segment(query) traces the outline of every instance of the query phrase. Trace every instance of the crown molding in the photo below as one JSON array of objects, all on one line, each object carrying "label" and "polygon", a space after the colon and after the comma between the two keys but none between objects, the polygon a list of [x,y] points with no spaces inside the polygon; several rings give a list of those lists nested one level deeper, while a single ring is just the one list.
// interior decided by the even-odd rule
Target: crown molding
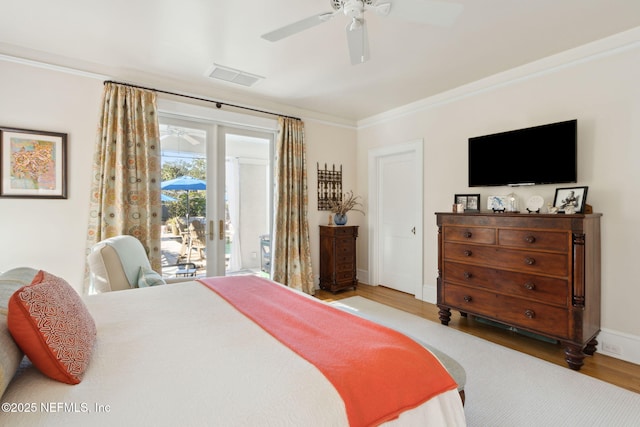
[{"label": "crown molding", "polygon": [[105,80],[109,79],[109,76],[97,73],[89,72],[69,67],[61,66],[39,61],[4,54],[0,54],[0,61],[15,63],[48,70],[53,71],[99,80]]},{"label": "crown molding", "polygon": [[515,84],[559,71],[571,67],[628,51],[640,48],[640,26],[636,28],[532,62],[435,95],[358,121],[357,126],[358,130],[377,125],[422,111],[434,108],[483,93],[490,92],[503,87]]}]

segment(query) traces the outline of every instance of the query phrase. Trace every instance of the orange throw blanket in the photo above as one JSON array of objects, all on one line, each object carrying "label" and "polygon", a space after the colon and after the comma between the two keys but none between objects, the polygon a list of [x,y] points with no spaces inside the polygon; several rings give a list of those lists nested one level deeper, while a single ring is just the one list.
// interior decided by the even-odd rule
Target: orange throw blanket
[{"label": "orange throw blanket", "polygon": [[273,336],[309,362],[315,365],[333,385],[344,401],[350,426],[364,426],[377,425],[397,417],[404,411],[418,406],[437,395],[457,387],[456,383],[436,358],[423,347],[411,339],[393,330],[329,306],[322,302],[291,291],[276,283],[254,276],[234,276],[201,279],[200,282],[210,288]]}]

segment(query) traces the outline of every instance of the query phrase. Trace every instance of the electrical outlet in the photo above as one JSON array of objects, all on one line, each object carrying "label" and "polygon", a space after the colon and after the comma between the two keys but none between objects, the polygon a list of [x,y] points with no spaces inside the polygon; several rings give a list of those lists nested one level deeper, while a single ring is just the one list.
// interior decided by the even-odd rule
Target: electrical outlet
[{"label": "electrical outlet", "polygon": [[621,355],[622,353],[621,347],[619,345],[603,342],[602,347],[603,351],[605,351],[611,354]]}]

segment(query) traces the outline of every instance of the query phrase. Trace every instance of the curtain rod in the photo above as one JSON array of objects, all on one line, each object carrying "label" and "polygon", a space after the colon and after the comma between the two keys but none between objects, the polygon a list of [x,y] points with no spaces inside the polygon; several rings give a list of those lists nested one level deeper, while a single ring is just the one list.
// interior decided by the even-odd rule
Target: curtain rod
[{"label": "curtain rod", "polygon": [[199,97],[168,91],[152,88],[137,85],[114,81],[108,80],[104,81],[104,85],[111,83],[129,87],[152,91],[169,95],[178,96],[200,101],[215,103],[216,108],[220,109],[223,106],[247,110],[255,112],[277,116],[296,120],[301,121],[301,119],[297,117],[289,116],[271,112],[252,108],[243,106],[236,105]]}]

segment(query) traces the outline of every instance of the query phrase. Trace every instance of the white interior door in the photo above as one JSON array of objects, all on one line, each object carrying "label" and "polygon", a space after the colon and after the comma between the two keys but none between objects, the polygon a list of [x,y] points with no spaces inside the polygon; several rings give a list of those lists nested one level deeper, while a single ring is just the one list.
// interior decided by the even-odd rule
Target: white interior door
[{"label": "white interior door", "polygon": [[422,141],[373,150],[370,156],[370,191],[374,205],[369,207],[373,214],[370,268],[375,284],[382,285],[420,297],[422,296],[422,192]]}]

